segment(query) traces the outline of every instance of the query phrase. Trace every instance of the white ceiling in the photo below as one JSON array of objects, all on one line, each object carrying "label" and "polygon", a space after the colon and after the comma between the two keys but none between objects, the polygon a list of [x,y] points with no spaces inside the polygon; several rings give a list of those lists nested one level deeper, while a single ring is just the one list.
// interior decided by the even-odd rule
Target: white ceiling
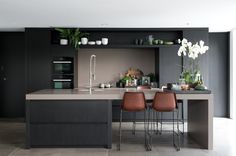
[{"label": "white ceiling", "polygon": [[209,30],[213,32],[224,31],[229,31],[236,27],[236,0],[0,0],[0,30],[4,31],[15,30],[20,30],[25,27],[209,27]]}]

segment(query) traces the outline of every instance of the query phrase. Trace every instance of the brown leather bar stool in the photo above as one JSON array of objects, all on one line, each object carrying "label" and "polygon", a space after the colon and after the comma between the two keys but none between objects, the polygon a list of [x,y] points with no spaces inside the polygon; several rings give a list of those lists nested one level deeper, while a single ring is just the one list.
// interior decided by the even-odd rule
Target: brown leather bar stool
[{"label": "brown leather bar stool", "polygon": [[[179,130],[182,135],[184,135],[185,130],[185,126],[184,111],[184,104],[183,100],[177,100],[177,106],[179,110],[181,107],[181,111],[178,111],[179,113],[181,112],[181,118],[179,120],[182,125],[182,131]],[[160,118],[160,130],[159,132],[157,129],[156,134],[161,134],[162,132],[162,124],[163,126],[162,121],[162,111],[160,114],[161,114],[159,118],[159,113],[157,111],[155,114],[156,116],[154,117],[158,120],[156,120],[156,126],[158,130],[158,123]]]},{"label": "brown leather bar stool", "polygon": [[[132,134],[135,135],[136,123],[136,112],[133,112],[133,123]],[[151,89],[151,86],[147,85],[140,85],[142,86],[137,86],[137,90],[140,91],[147,89]]]},{"label": "brown leather bar stool", "polygon": [[147,143],[147,135],[146,114],[147,107],[146,104],[145,96],[143,92],[125,92],[123,97],[123,101],[121,105],[120,116],[119,133],[119,141],[118,150],[120,150],[121,142],[121,136],[122,126],[121,128],[122,121],[122,117],[123,111],[130,112],[137,112],[144,111],[144,123],[145,141],[145,146],[148,151],[148,147],[149,147]]},{"label": "brown leather bar stool", "polygon": [[[156,92],[151,108],[152,108],[152,111],[161,112],[172,112],[173,122],[173,144],[174,146],[177,150],[178,152],[180,149],[180,142],[179,125],[179,115],[177,107],[177,102],[175,93],[169,92]],[[175,132],[175,122],[174,113],[177,112],[177,132]],[[178,139],[178,145],[175,144],[175,134],[177,135]],[[150,114],[150,110],[149,113],[149,121],[151,120]],[[151,132],[152,130],[152,125],[151,127]],[[149,122],[148,123],[148,128],[149,126]]]}]

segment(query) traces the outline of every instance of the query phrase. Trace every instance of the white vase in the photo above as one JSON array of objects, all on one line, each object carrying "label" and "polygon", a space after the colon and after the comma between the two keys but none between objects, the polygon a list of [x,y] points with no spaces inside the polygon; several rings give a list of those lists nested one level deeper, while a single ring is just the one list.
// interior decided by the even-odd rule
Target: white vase
[{"label": "white vase", "polygon": [[82,38],[81,39],[81,44],[83,45],[87,45],[88,41],[88,38],[84,37]]},{"label": "white vase", "polygon": [[102,38],[102,43],[103,45],[107,45],[108,43],[108,38]]},{"label": "white vase", "polygon": [[66,39],[60,39],[60,45],[68,45],[68,40]]}]

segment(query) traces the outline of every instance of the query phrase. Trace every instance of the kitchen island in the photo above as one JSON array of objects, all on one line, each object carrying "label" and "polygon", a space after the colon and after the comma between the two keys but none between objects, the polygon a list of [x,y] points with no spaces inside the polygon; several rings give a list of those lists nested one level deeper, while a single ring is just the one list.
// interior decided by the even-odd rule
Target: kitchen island
[{"label": "kitchen island", "polygon": [[[95,89],[91,95],[87,89],[63,89],[59,90],[49,89],[37,91],[26,95],[26,125],[27,133],[26,146],[27,148],[34,147],[102,147],[111,148],[112,140],[112,127],[111,129],[112,121],[112,100],[122,100],[124,92],[129,91],[138,91],[135,89],[112,88],[108,89]],[[188,100],[188,135],[192,138],[200,145],[204,148],[209,149],[213,149],[213,94],[206,91],[179,91],[175,93],[178,100]],[[162,90],[158,89],[148,89],[143,91],[147,100],[152,100],[156,92]]]}]

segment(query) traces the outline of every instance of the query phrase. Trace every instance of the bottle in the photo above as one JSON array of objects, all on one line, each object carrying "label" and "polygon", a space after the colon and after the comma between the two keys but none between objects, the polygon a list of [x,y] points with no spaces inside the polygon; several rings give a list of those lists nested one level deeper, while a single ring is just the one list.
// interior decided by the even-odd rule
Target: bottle
[{"label": "bottle", "polygon": [[201,74],[200,79],[200,85],[203,85],[204,84],[203,77]]},{"label": "bottle", "polygon": [[181,73],[179,79],[179,85],[181,85],[185,84],[185,80],[183,74],[184,73]]}]

